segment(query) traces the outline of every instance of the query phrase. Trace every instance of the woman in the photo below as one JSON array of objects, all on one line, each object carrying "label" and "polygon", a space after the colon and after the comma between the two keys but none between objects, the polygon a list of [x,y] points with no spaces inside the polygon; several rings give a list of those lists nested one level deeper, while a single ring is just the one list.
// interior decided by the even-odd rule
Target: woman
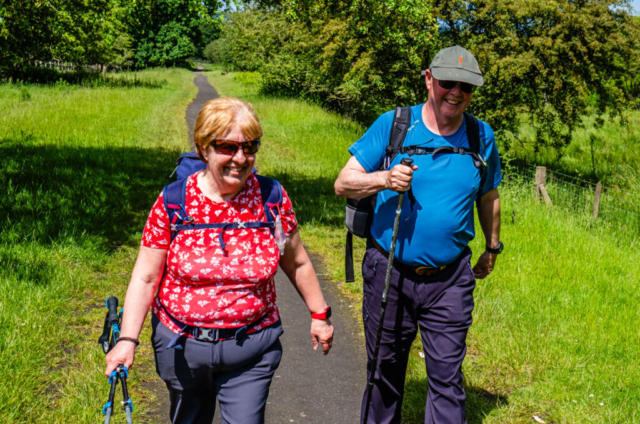
[{"label": "woman", "polygon": [[194,139],[199,156],[206,164],[206,169],[187,177],[184,211],[191,223],[233,223],[264,222],[266,214],[279,217],[286,240],[281,256],[272,230],[268,228],[230,228],[186,229],[175,233],[161,194],[152,209],[145,227],[139,254],[126,295],[120,341],[107,356],[107,376],[120,364],[130,367],[134,363],[135,346],[147,313],[152,308],[153,343],[157,372],[169,388],[172,423],[211,423],[215,412],[215,397],[219,401],[223,423],[262,423],[270,383],[281,359],[282,349],[279,339],[282,329],[275,300],[274,276],[279,264],[297,290],[312,314],[311,331],[313,349],[322,344],[323,353],[327,355],[332,345],[333,328],[328,318],[330,311],[323,298],[315,272],[300,240],[295,217],[289,198],[283,189],[281,204],[265,210],[257,177],[251,173],[263,131],[250,103],[234,98],[219,98],[207,103],[199,113],[195,126]]}]

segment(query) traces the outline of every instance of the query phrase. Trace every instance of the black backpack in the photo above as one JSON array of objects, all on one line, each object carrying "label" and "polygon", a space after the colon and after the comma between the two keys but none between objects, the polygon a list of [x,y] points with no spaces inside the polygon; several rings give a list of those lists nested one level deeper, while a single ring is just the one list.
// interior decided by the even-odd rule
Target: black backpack
[{"label": "black backpack", "polygon": [[[407,154],[411,156],[415,154],[430,154],[447,153],[468,155],[472,156],[474,164],[480,171],[480,187],[476,201],[479,206],[483,186],[485,181],[487,165],[480,154],[480,145],[479,124],[476,118],[465,112],[464,117],[469,145],[469,149],[447,146],[438,147],[404,146],[402,144],[411,125],[411,107],[397,107],[395,111],[388,144],[385,151],[385,157],[383,163],[379,169],[383,170],[388,169],[392,161],[398,153]],[[355,282],[353,260],[353,235],[363,238],[369,237],[372,221],[377,199],[377,193],[362,199],[347,199],[345,218],[345,224],[348,229],[345,246],[345,260],[346,282]],[[407,194],[413,206],[415,199],[410,189]]]}]

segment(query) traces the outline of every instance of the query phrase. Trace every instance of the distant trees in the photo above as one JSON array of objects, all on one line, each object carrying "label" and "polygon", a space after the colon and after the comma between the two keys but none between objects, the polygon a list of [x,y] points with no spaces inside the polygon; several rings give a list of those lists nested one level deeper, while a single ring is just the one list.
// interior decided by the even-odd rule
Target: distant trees
[{"label": "distant trees", "polygon": [[262,88],[265,92],[301,96],[321,103],[331,108],[364,120],[371,120],[378,114],[398,104],[407,104],[419,101],[422,84],[420,74],[435,43],[437,27],[429,5],[422,0],[352,0],[344,1],[288,0],[279,6],[270,5],[264,10],[252,8],[240,13],[228,15],[221,37],[209,50],[212,55],[220,58],[239,69],[257,71],[262,74]]},{"label": "distant trees", "polygon": [[217,0],[43,0],[0,0],[0,75],[9,74],[14,70],[22,68],[37,60],[58,60],[78,64],[98,64],[114,66],[133,66],[137,67],[180,64],[202,50],[208,41],[217,35],[220,25],[216,15],[219,4]]},{"label": "distant trees", "polygon": [[122,35],[123,27],[113,20],[114,4],[108,0],[88,0],[80,2],[69,0],[46,1],[38,0],[0,0],[0,69],[8,69],[22,66],[35,59],[48,60],[53,58],[80,63],[101,63],[116,52],[126,42]]},{"label": "distant trees", "polygon": [[195,44],[202,45],[203,30],[208,31],[207,24],[216,29],[219,25],[219,21],[214,17],[218,7],[217,0],[139,0],[132,3],[125,18],[129,33],[133,40],[132,45],[136,52],[135,57],[135,63],[136,67],[153,66],[171,66],[182,63],[200,51]]},{"label": "distant trees", "polygon": [[220,39],[208,48],[210,56],[243,70],[261,71],[263,91],[309,98],[368,122],[382,111],[401,105],[418,103],[426,98],[426,90],[418,72],[427,67],[434,53],[441,48],[458,44],[468,49],[476,56],[485,75],[485,86],[476,91],[472,112],[491,123],[505,144],[524,142],[521,131],[524,118],[534,132],[525,140],[537,150],[546,146],[561,152],[585,116],[595,115],[599,124],[606,115],[623,117],[634,94],[635,81],[640,81],[638,19],[629,15],[628,0],[558,0],[551,2],[519,0],[261,0],[260,7],[229,15]]}]

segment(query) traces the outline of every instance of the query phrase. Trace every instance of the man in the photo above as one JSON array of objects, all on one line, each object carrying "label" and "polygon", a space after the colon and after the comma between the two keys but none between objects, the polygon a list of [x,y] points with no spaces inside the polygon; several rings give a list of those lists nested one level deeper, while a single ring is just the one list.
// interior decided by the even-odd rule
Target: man
[{"label": "man", "polygon": [[[379,359],[368,422],[378,424],[399,423],[406,370],[410,348],[419,326],[424,348],[429,387],[426,405],[425,424],[465,424],[465,397],[461,367],[466,351],[466,334],[472,322],[474,279],[483,279],[492,272],[498,254],[503,248],[499,240],[500,222],[500,202],[497,188],[502,180],[498,154],[492,129],[485,123],[479,120],[480,154],[487,164],[484,185],[480,187],[480,173],[471,155],[454,153],[413,154],[413,166],[400,165],[400,160],[408,154],[397,154],[387,170],[381,170],[393,120],[393,111],[382,115],[349,150],[352,156],[341,172],[335,184],[336,195],[355,199],[377,194],[376,206],[362,269],[364,281],[363,316],[370,369],[375,342],[398,193],[412,189],[416,202],[411,206],[407,195],[404,199],[380,347]],[[482,74],[473,55],[459,46],[442,49],[434,58],[426,73],[427,103],[411,107],[411,125],[402,145],[429,148],[444,146],[470,148],[463,113],[471,102],[473,89],[483,84]],[[482,190],[478,213],[487,248],[472,269],[470,264],[471,254],[468,244],[474,237],[474,205],[478,196],[478,190]],[[361,409],[364,415],[366,391]]]}]

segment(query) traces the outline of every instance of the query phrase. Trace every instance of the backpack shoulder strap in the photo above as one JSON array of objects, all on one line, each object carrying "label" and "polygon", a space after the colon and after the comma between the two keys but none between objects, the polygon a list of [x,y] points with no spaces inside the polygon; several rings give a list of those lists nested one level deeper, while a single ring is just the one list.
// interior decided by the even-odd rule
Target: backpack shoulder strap
[{"label": "backpack shoulder strap", "polygon": [[478,121],[474,116],[467,112],[464,112],[464,119],[466,127],[469,144],[469,148],[476,153],[481,154],[480,147],[480,142],[479,125]]},{"label": "backpack shoulder strap", "polygon": [[258,181],[260,187],[262,202],[265,212],[265,216],[268,222],[272,222],[274,218],[271,213],[266,213],[267,209],[272,209],[277,215],[279,212],[278,207],[281,205],[283,197],[282,185],[276,180],[260,175],[255,175]]},{"label": "backpack shoulder strap", "polygon": [[[476,154],[482,159],[481,163],[476,163],[476,165],[479,169],[480,173],[480,183],[476,200],[477,207],[480,207],[482,192],[486,178],[486,165],[482,157],[482,153],[480,150],[481,143],[480,136],[479,122],[474,116],[469,113],[465,112],[464,117],[466,127],[470,150]],[[474,163],[478,160],[474,158]]]},{"label": "backpack shoulder strap", "polygon": [[411,122],[411,107],[397,107],[395,110],[388,144],[387,153],[383,162],[383,167],[384,169],[388,168],[397,154],[397,149],[402,146]]},{"label": "backpack shoulder strap", "polygon": [[[184,210],[185,199],[186,195],[186,187],[187,179],[186,179],[176,181],[164,187],[163,192],[163,197],[165,210],[169,218],[170,225],[175,225],[178,218],[176,214],[177,211]],[[171,236],[171,242],[175,237],[178,231],[172,231]]]}]

